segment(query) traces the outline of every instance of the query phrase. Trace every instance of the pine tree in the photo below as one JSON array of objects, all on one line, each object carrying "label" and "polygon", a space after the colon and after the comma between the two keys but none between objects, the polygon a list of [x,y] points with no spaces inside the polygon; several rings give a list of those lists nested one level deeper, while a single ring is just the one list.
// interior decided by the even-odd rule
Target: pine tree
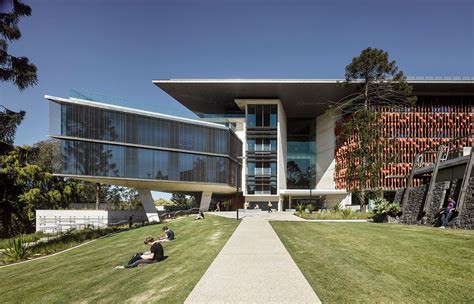
[{"label": "pine tree", "polygon": [[389,61],[387,51],[375,48],[367,48],[357,57],[353,58],[352,62],[346,66],[344,86],[355,86],[356,92],[332,104],[329,111],[342,114],[341,132],[338,136],[338,142],[345,146],[345,162],[336,166],[336,170],[343,173],[346,186],[352,193],[358,196],[362,210],[365,210],[365,200],[367,195],[379,189],[380,173],[383,164],[391,157],[383,154],[383,147],[388,143],[382,131],[380,110],[392,110],[396,108],[410,108],[415,102],[417,97],[411,96],[412,88],[407,82],[403,73],[397,66],[396,61]]}]

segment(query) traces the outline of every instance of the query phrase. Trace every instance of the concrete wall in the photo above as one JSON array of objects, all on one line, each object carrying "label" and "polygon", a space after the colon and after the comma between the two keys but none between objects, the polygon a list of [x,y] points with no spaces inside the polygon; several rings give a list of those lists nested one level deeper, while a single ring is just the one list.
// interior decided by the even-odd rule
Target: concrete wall
[{"label": "concrete wall", "polygon": [[287,120],[285,112],[280,101],[278,101],[278,118],[277,141],[278,148],[277,151],[277,163],[278,167],[277,180],[277,194],[280,194],[280,189],[287,189],[286,179],[287,157]]},{"label": "concrete wall", "polygon": [[36,231],[42,231],[50,233],[64,232],[72,228],[81,229],[90,226],[97,228],[105,227],[112,224],[116,224],[122,221],[126,223],[133,214],[134,221],[147,221],[146,213],[142,210],[130,211],[117,211],[95,210],[36,210]]},{"label": "concrete wall", "polygon": [[328,190],[335,189],[334,172],[335,174],[335,150],[336,138],[334,130],[337,119],[336,115],[324,114],[316,118],[316,189]]}]

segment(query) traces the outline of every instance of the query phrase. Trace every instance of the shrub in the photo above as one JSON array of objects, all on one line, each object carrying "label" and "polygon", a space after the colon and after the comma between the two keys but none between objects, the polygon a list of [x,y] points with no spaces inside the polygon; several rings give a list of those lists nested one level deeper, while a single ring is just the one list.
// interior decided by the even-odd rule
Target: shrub
[{"label": "shrub", "polygon": [[11,239],[8,242],[7,248],[4,250],[3,255],[7,257],[7,260],[12,261],[16,261],[25,259],[30,256],[32,252],[31,248],[25,240],[23,236],[19,236]]},{"label": "shrub", "polygon": [[388,215],[394,217],[395,217],[400,214],[401,210],[400,204],[396,203],[390,203],[386,200],[382,198],[377,198],[375,201],[374,205],[373,212],[375,216],[383,216]]},{"label": "shrub", "polygon": [[340,204],[337,204],[332,207],[332,212],[337,213],[339,213],[341,210]]},{"label": "shrub", "polygon": [[307,208],[309,212],[310,213],[311,213],[315,210],[315,206],[313,204],[309,204],[308,206],[307,204]]},{"label": "shrub", "polygon": [[347,208],[343,209],[341,213],[342,213],[343,218],[347,219],[348,218],[352,215],[352,210],[350,208]]}]

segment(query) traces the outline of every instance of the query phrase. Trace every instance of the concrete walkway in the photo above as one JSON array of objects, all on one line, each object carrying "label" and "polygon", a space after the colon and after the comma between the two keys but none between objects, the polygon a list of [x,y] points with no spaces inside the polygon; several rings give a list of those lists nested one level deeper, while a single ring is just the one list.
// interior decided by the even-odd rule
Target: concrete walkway
[{"label": "concrete walkway", "polygon": [[270,225],[267,219],[259,217],[245,217],[228,241],[186,300],[185,303],[320,303],[319,299],[291,257]]}]

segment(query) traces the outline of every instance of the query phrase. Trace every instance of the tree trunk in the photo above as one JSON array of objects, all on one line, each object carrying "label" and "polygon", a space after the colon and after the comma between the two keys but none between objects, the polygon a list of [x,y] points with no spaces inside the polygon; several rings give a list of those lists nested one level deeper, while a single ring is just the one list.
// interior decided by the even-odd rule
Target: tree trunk
[{"label": "tree trunk", "polygon": [[97,183],[96,186],[96,210],[99,210],[100,198],[100,189],[101,191],[100,183]]},{"label": "tree trunk", "polygon": [[360,212],[364,212],[366,211],[365,198],[365,192],[361,192],[358,196],[360,204]]}]

